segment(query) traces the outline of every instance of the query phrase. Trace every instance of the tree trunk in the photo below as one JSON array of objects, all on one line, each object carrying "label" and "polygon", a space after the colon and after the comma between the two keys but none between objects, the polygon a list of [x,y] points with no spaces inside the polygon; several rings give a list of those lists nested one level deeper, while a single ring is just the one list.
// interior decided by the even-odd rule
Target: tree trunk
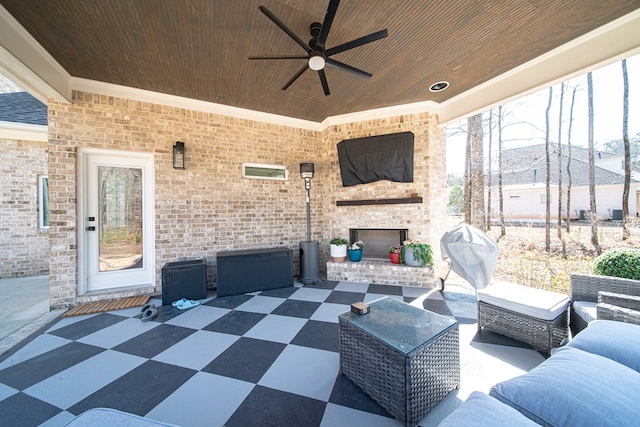
[{"label": "tree trunk", "polygon": [[589,183],[590,205],[591,235],[591,242],[597,254],[601,254],[601,248],[598,240],[597,211],[596,207],[595,170],[595,159],[594,136],[594,122],[593,99],[593,93],[592,74],[590,71],[587,75],[588,95],[588,141],[589,163]]},{"label": "tree trunk", "polygon": [[567,184],[566,211],[566,232],[569,233],[570,231],[570,217],[571,213],[570,209],[571,205],[571,190],[572,184],[571,163],[572,159],[571,144],[571,135],[573,116],[576,92],[577,92],[577,85],[573,90],[572,98],[569,116],[569,126],[567,138],[567,163],[566,168],[568,181]]},{"label": "tree trunk", "polygon": [[558,150],[557,154],[558,164],[558,200],[557,223],[557,236],[561,243],[563,257],[566,257],[566,244],[563,237],[562,230],[562,208],[563,204],[562,197],[563,193],[562,188],[562,138],[563,104],[565,86],[563,81],[560,88],[559,110],[558,117]]},{"label": "tree trunk", "polygon": [[486,231],[484,196],[484,162],[482,114],[476,114],[468,119],[468,126],[471,139],[471,225],[483,231]]},{"label": "tree trunk", "polygon": [[465,157],[464,185],[464,215],[465,223],[471,224],[471,215],[472,205],[471,200],[472,196],[471,175],[471,133],[469,127],[467,127],[467,139]]},{"label": "tree trunk", "polygon": [[502,139],[502,108],[501,104],[498,108],[498,176],[498,181],[499,203],[499,211],[501,232],[500,236],[502,237],[506,235],[506,229],[504,215],[504,201],[503,194],[502,159],[503,142]]},{"label": "tree trunk", "polygon": [[628,101],[629,89],[626,59],[622,60],[623,83],[624,85],[623,98],[623,118],[622,135],[624,150],[624,183],[622,200],[623,230],[622,239],[626,240],[630,238],[630,231],[628,227],[629,217],[629,200],[631,169],[631,162],[630,145],[628,133]]},{"label": "tree trunk", "polygon": [[492,197],[492,136],[493,138],[492,125],[493,109],[489,109],[489,136],[488,157],[487,196],[487,214],[486,229],[488,232],[491,228]]},{"label": "tree trunk", "polygon": [[552,85],[549,89],[548,103],[545,114],[546,131],[545,140],[545,151],[546,173],[546,193],[545,201],[546,205],[545,228],[545,249],[548,253],[550,250],[550,220],[551,216],[550,207],[550,176],[551,172],[550,167],[550,122],[549,115],[552,104],[553,94],[553,89]]}]

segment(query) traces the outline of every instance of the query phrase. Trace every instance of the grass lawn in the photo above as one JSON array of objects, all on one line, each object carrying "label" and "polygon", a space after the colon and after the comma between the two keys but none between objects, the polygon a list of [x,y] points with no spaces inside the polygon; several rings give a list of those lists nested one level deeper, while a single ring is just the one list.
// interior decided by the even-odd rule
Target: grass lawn
[{"label": "grass lawn", "polygon": [[[500,238],[500,227],[493,225],[487,234],[497,240],[501,250],[498,262],[493,272],[493,281],[507,281],[538,288],[569,294],[569,281],[570,273],[578,273],[591,274],[593,261],[597,255],[591,242],[591,224],[585,221],[571,222],[571,230],[568,234],[564,228],[562,234],[565,244],[565,251],[563,255],[562,242],[558,237],[556,227],[552,223],[551,234],[551,251],[545,252],[545,231],[544,224],[507,225],[505,237]],[[640,247],[640,220],[631,224],[631,238],[625,241],[622,240],[622,224],[608,221],[599,223],[598,228],[598,239],[603,252],[620,247]],[[449,224],[451,228],[461,221],[461,217],[449,217]]]}]

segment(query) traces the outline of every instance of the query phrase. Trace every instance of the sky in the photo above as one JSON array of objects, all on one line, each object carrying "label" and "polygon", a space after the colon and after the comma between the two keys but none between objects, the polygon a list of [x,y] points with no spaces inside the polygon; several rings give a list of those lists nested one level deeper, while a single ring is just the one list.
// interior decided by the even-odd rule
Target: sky
[{"label": "sky", "polygon": [[[601,148],[606,141],[622,138],[623,83],[621,60],[592,72],[594,99],[594,139],[596,146]],[[505,149],[544,143],[545,139],[545,112],[548,102],[548,88],[503,105],[503,112],[510,111],[503,123],[515,123],[503,128],[503,145]],[[571,88],[565,91],[563,104],[562,143],[567,143],[569,124],[569,116],[573,87],[578,86],[575,99],[571,138],[572,145],[587,146],[588,140],[588,118],[587,81],[586,74],[565,82]],[[640,133],[640,54],[627,59],[627,71],[629,87],[629,114],[628,133],[630,138]],[[466,139],[466,133],[453,135],[451,129],[462,125],[466,127],[466,120],[447,126],[447,173],[462,176],[464,169],[464,158]],[[550,113],[550,140],[554,142],[558,141],[560,84],[553,86],[554,99]],[[488,135],[484,136],[485,149],[488,145]],[[494,145],[497,145],[497,132],[494,131]]]}]

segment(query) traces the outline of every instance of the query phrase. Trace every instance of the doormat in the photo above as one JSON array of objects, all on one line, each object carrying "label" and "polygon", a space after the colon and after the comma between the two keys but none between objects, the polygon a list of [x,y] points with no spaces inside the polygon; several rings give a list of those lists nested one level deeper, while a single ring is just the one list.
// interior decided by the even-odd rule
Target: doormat
[{"label": "doormat", "polygon": [[64,313],[61,317],[69,317],[73,316],[98,313],[135,307],[140,307],[147,303],[150,298],[149,294],[144,296],[139,296],[120,299],[116,300],[100,301],[97,302],[79,305]]}]

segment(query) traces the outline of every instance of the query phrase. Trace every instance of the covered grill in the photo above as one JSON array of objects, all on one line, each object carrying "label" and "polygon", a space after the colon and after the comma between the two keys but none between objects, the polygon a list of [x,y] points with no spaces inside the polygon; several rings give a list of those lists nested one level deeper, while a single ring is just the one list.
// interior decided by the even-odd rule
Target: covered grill
[{"label": "covered grill", "polygon": [[465,223],[462,223],[445,233],[440,240],[441,250],[443,260],[450,260],[450,269],[445,278],[441,278],[442,290],[444,290],[445,281],[451,270],[466,280],[477,290],[486,288],[491,280],[491,276],[500,252],[498,245],[484,232]]}]

